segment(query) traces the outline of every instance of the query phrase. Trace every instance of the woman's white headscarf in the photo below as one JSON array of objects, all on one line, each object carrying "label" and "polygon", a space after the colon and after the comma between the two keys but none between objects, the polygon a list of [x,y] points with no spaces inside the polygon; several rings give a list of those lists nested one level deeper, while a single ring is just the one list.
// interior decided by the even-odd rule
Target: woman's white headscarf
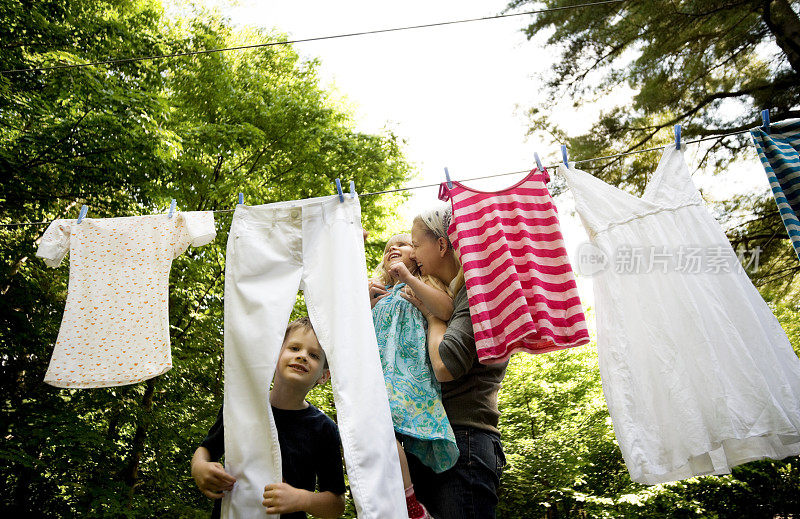
[{"label": "woman's white headscarf", "polygon": [[421,212],[418,216],[434,234],[437,238],[446,238],[449,249],[454,251],[452,257],[459,272],[449,285],[449,294],[451,297],[459,292],[464,285],[464,275],[462,266],[449,238],[448,231],[452,217],[452,207],[450,203],[445,203],[426,211]]},{"label": "woman's white headscarf", "polygon": [[448,229],[450,225],[452,216],[452,206],[448,203],[446,204],[441,204],[429,210],[421,212],[419,216],[437,237],[444,237],[450,245],[450,242],[448,234]]}]

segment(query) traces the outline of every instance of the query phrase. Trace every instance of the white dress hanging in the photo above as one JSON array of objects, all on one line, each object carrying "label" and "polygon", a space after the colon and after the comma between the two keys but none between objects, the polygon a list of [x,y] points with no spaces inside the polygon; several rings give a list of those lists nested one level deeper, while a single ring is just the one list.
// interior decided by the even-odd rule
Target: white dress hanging
[{"label": "white dress hanging", "polygon": [[777,459],[800,453],[800,363],[780,325],[740,265],[722,229],[705,208],[701,197],[692,181],[681,151],[668,147],[641,199],[629,194],[582,171],[560,166],[576,200],[576,207],[593,243],[580,250],[605,266],[594,274],[599,359],[603,388],[618,441],[633,482],[655,484],[699,475],[728,473],[734,465],[767,457]]}]

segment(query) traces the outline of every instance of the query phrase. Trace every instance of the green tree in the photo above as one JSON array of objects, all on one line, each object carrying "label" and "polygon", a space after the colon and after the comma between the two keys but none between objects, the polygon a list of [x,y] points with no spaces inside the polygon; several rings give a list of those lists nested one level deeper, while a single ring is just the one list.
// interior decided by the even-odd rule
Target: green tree
[{"label": "green tree", "polygon": [[[141,201],[151,199],[154,180],[166,172],[165,143],[159,122],[166,116],[161,94],[162,80],[157,63],[139,63],[123,68],[91,68],[43,73],[13,73],[0,76],[0,206],[3,222],[35,221],[67,216],[82,200],[92,204],[92,215],[128,214],[139,209]],[[85,490],[101,480],[105,483],[106,501],[112,487],[124,503],[126,493],[118,485],[117,465],[109,463],[120,451],[118,434],[125,422],[96,420],[119,409],[135,410],[136,389],[101,391],[94,395],[54,390],[40,382],[57,332],[66,291],[66,272],[47,271],[32,255],[45,226],[20,226],[1,229],[2,245],[0,317],[2,325],[3,459],[2,480],[9,490],[1,502],[18,514],[67,516],[89,508],[93,494]],[[133,54],[160,53],[160,5],[153,2],[3,2],[1,6],[4,29],[0,42],[0,68],[6,70],[103,59],[118,52]]]},{"label": "green tree", "polygon": [[569,517],[569,512],[583,507],[583,502],[604,498],[631,485],[614,437],[601,387],[595,348],[584,347],[539,355],[516,355],[509,366],[498,402],[502,413],[500,425],[508,463],[502,481],[499,516],[505,518],[522,517],[522,511],[528,509],[530,516]]},{"label": "green tree", "polygon": [[[400,142],[391,132],[378,135],[359,133],[336,99],[320,87],[316,61],[303,62],[289,46],[273,46],[250,51],[42,72],[0,74],[0,206],[3,223],[75,216],[81,203],[90,204],[92,218],[157,213],[175,197],[180,210],[232,209],[241,191],[249,205],[333,194],[335,177],[355,181],[360,193],[397,187],[410,176]],[[216,214],[218,237],[211,245],[189,251],[173,262],[170,280],[170,323],[174,369],[142,384],[105,389],[61,391],[41,382],[57,335],[66,294],[68,261],[54,271],[33,256],[44,225],[3,227],[0,308],[3,400],[0,480],[6,488],[0,507],[22,516],[206,517],[211,504],[195,489],[187,468],[191,454],[215,417],[222,395],[222,325],[224,253],[231,213]],[[2,2],[3,33],[0,66],[4,70],[233,45],[274,41],[285,36],[252,29],[234,29],[223,19],[206,11],[178,21],[166,20],[158,1],[76,2]],[[393,206],[369,197],[361,199],[364,226],[379,233],[392,216]],[[314,396],[324,409],[336,415],[329,394],[322,390]],[[303,313],[301,296],[295,313]]]},{"label": "green tree", "polygon": [[[760,126],[760,109],[770,108],[772,122],[800,116],[800,2],[785,0],[627,0],[614,3],[538,14],[524,30],[529,38],[547,30],[547,42],[560,56],[546,82],[547,101],[530,109],[531,131],[548,133],[558,142],[567,142],[574,160],[646,149],[671,140],[673,124],[682,124],[684,141],[697,137],[714,137],[699,166],[707,165],[721,173],[731,161],[754,152],[748,134],[724,138],[724,134]],[[729,237],[735,247],[762,247],[762,268],[752,276],[756,283],[786,289],[800,270],[770,194],[766,190],[756,196],[745,196],[722,202],[718,211],[728,221]],[[630,89],[631,95],[624,104],[604,111],[587,134],[569,136],[548,118],[552,99],[569,98],[577,108],[593,103],[622,87]],[[580,165],[605,181],[642,194],[648,174],[654,170],[657,152]],[[507,5],[509,10],[537,7],[562,7],[582,3],[575,0],[514,0]]]}]

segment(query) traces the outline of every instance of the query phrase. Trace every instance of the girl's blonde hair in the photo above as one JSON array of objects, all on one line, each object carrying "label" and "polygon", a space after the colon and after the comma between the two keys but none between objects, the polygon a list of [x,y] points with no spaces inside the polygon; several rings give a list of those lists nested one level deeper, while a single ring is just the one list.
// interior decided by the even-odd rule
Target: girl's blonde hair
[{"label": "girl's blonde hair", "polygon": [[[447,235],[447,229],[441,230],[439,235],[432,229],[423,215],[418,215],[413,219],[413,224],[421,224],[425,230],[428,237],[432,240],[437,241],[439,237],[444,237],[447,243],[448,249],[452,251],[453,262],[457,269],[457,274],[448,287],[447,292],[453,298],[465,285],[464,270],[452,245]],[[438,283],[443,284],[438,278],[435,278]]]},{"label": "girl's blonde hair", "polygon": [[[420,275],[418,266],[411,274],[430,286],[448,294],[452,298],[454,294],[436,277],[428,275]],[[375,269],[373,274],[373,278],[378,280],[385,285],[393,285],[394,281],[388,272],[384,268],[384,261],[382,260]],[[400,233],[390,237],[387,243],[387,247],[393,238],[405,239],[409,244],[411,241],[411,235],[408,233]],[[386,253],[386,247],[383,252]]]}]

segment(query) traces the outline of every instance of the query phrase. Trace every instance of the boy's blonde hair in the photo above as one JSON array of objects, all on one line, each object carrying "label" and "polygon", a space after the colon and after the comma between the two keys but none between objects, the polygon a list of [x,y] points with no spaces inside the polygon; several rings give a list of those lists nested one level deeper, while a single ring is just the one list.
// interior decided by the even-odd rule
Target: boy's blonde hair
[{"label": "boy's blonde hair", "polygon": [[[418,267],[411,273],[426,284],[446,293],[452,298],[454,294],[437,278],[429,275],[420,275]],[[375,269],[373,274],[373,278],[378,280],[385,285],[393,285],[394,281],[388,272],[383,267],[383,260],[381,260]],[[411,237],[410,233],[400,233],[390,237],[387,243],[387,247],[393,238],[401,237],[410,243],[411,241]],[[383,253],[386,254],[386,246]]]},{"label": "boy's blonde hair", "polygon": [[[317,336],[309,317],[305,316],[290,322],[287,326],[282,344],[285,344],[290,334],[296,330],[301,329],[313,332]],[[327,358],[323,349],[323,355],[325,355],[324,369],[329,369]],[[319,345],[319,341],[317,338],[317,342]]]}]

